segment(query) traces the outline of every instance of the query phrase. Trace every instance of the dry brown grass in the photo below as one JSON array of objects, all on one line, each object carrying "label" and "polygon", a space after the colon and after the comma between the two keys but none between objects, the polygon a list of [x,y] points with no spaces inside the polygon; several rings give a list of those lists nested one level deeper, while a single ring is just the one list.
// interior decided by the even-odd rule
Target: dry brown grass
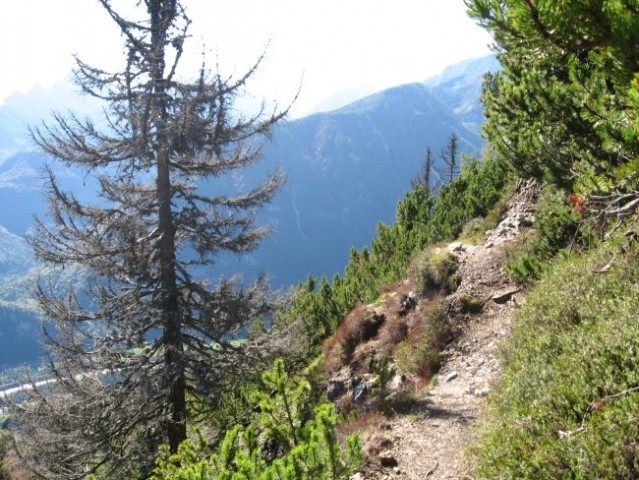
[{"label": "dry brown grass", "polygon": [[[334,372],[347,365],[360,373],[366,373],[368,363],[375,358],[395,355],[403,366],[404,371],[428,381],[439,367],[439,352],[449,339],[449,331],[441,307],[444,297],[442,292],[430,292],[430,298],[423,299],[417,304],[407,310],[403,306],[407,298],[414,295],[415,282],[402,281],[394,284],[395,292],[385,295],[375,306],[359,304],[348,316],[337,329],[336,333],[325,341],[323,346],[325,371]],[[364,348],[359,346],[375,338],[374,350]]]},{"label": "dry brown grass", "polygon": [[[336,437],[341,441],[351,435],[356,434],[360,435],[365,442],[367,438],[372,436],[379,432],[386,430],[388,423],[388,419],[384,413],[378,410],[370,410],[372,411],[358,412],[351,416],[346,420],[339,423],[336,427]],[[377,443],[384,442],[380,437]]]},{"label": "dry brown grass", "polygon": [[357,345],[367,341],[377,336],[381,326],[385,323],[385,316],[377,314],[369,308],[361,304],[356,307],[340,325],[335,333],[325,341],[323,346],[324,360],[324,364],[327,371],[334,371],[350,361]]},{"label": "dry brown grass", "polygon": [[380,330],[379,335],[380,346],[385,354],[390,354],[394,351],[397,344],[406,339],[408,332],[408,326],[405,317],[395,316],[386,321]]},{"label": "dry brown grass", "polygon": [[395,351],[396,361],[403,372],[417,376],[425,382],[429,381],[439,368],[440,362],[439,354],[450,338],[450,332],[441,306],[443,299],[439,297],[435,297],[427,301],[422,302],[412,314],[408,320],[408,330],[405,340],[399,343]]}]

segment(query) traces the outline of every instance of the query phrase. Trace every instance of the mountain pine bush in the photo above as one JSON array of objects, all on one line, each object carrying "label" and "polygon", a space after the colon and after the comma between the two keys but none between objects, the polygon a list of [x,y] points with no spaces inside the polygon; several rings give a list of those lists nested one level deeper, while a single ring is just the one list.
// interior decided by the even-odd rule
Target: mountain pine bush
[{"label": "mountain pine bush", "polygon": [[219,446],[210,454],[208,444],[201,435],[182,443],[177,454],[171,455],[167,448],[163,448],[157,462],[152,480],[337,480],[346,478],[362,461],[362,447],[358,436],[348,436],[342,444],[338,442],[335,430],[337,416],[332,404],[321,404],[311,411],[309,401],[310,386],[307,381],[291,379],[285,369],[283,360],[278,359],[272,368],[262,375],[263,389],[253,392],[253,399],[259,406],[252,422],[247,426],[238,425],[227,431]]}]

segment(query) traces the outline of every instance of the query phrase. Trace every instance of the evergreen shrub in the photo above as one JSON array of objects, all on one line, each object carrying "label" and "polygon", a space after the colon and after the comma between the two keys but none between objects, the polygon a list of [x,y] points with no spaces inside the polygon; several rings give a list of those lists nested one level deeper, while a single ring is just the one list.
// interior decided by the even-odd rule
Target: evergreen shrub
[{"label": "evergreen shrub", "polygon": [[272,369],[263,374],[263,389],[253,392],[253,399],[259,406],[251,423],[247,426],[238,425],[227,431],[219,446],[211,453],[210,447],[201,434],[182,443],[177,454],[171,455],[168,448],[163,448],[158,459],[152,480],[339,480],[347,478],[362,461],[362,446],[358,436],[352,435],[339,442],[336,433],[337,416],[332,404],[321,404],[311,410],[309,402],[310,387],[306,381],[289,378],[282,359],[276,361]]}]

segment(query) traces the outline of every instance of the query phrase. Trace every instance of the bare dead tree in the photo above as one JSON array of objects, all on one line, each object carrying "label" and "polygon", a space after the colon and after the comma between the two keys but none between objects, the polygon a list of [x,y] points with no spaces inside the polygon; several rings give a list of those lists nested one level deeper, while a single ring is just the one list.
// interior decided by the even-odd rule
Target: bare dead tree
[{"label": "bare dead tree", "polygon": [[53,382],[26,390],[27,400],[12,407],[18,427],[18,450],[37,475],[47,478],[83,478],[91,474],[123,479],[148,471],[159,443],[168,443],[174,453],[187,434],[187,422],[225,389],[233,388],[260,356],[260,349],[231,342],[236,331],[251,320],[271,314],[275,301],[262,277],[246,288],[233,278],[211,285],[197,275],[223,252],[243,253],[255,248],[269,231],[255,223],[255,211],[269,201],[284,183],[283,175],[277,171],[249,190],[235,195],[223,189],[215,196],[202,194],[198,186],[248,166],[261,159],[261,143],[287,111],[260,112],[247,118],[234,111],[234,102],[258,67],[261,59],[239,79],[212,74],[203,66],[194,82],[183,83],[176,74],[190,22],[179,0],[144,0],[137,5],[145,10],[145,21],[129,21],[115,11],[110,0],[97,0],[120,29],[126,43],[126,68],[113,74],[76,60],[76,81],[83,91],[106,102],[106,129],[74,116],[55,115],[55,121],[31,130],[34,140],[53,160],[82,169],[99,181],[100,202],[87,205],[61,187],[54,166],[46,170],[51,221],[38,220],[30,241],[39,260],[55,265],[83,264],[92,275],[85,290],[56,294],[60,286],[39,284],[39,303],[54,326],[46,331]]},{"label": "bare dead tree", "polygon": [[426,152],[422,168],[419,174],[411,180],[411,185],[414,189],[418,186],[423,186],[427,192],[431,193],[431,176],[433,168],[434,162],[431,148],[432,147],[428,146]]},{"label": "bare dead tree", "polygon": [[444,163],[444,167],[436,170],[438,173],[446,179],[447,183],[451,183],[459,173],[460,167],[458,156],[458,136],[453,132],[450,136],[446,145],[442,149],[439,154],[439,156]]}]

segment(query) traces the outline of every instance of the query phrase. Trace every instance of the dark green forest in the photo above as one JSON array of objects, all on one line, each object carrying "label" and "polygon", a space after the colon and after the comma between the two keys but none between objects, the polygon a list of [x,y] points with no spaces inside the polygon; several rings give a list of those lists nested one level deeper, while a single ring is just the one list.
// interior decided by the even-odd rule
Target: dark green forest
[{"label": "dark green forest", "polygon": [[[342,275],[308,279],[283,296],[259,280],[248,288],[227,280],[215,286],[194,277],[194,266],[209,264],[219,251],[248,252],[267,234],[255,224],[252,211],[270,201],[282,184],[278,173],[238,197],[200,197],[192,182],[201,176],[221,176],[259,160],[260,152],[244,141],[267,134],[285,115],[287,110],[234,123],[229,106],[245,78],[233,85],[203,69],[190,84],[176,82],[166,62],[180,60],[181,42],[190,22],[179,1],[146,0],[148,23],[131,23],[117,15],[106,0],[102,3],[128,38],[128,68],[114,77],[77,60],[82,86],[110,101],[114,130],[107,136],[73,118],[58,117],[59,124],[32,132],[37,143],[54,158],[95,168],[118,164],[117,174],[100,178],[109,207],[86,206],[58,187],[53,170],[49,172],[50,201],[57,220],[55,228],[40,224],[31,242],[40,260],[55,264],[82,263],[95,272],[90,308],[73,290],[62,298],[40,286],[40,299],[46,313],[56,321],[49,345],[57,355],[49,367],[59,384],[48,390],[34,389],[23,402],[8,406],[10,430],[0,430],[0,479],[26,478],[195,480],[346,479],[366,460],[359,432],[346,427],[370,413],[329,403],[326,390],[328,371],[344,362],[369,333],[358,314],[365,305],[381,303],[408,278],[430,302],[418,338],[406,332],[391,352],[399,366],[422,377],[426,386],[438,369],[439,354],[451,336],[442,319],[443,299],[457,288],[454,259],[433,248],[455,240],[478,244],[499,221],[505,204],[522,180],[535,179],[540,186],[535,225],[508,249],[505,273],[525,291],[526,301],[502,350],[504,368],[500,383],[490,396],[487,419],[468,454],[476,465],[475,479],[626,479],[639,477],[639,234],[639,0],[465,0],[469,15],[492,34],[501,71],[486,75],[483,90],[485,147],[482,157],[457,158],[454,147],[443,153],[452,174],[446,183],[432,184],[430,152],[398,207],[392,225],[380,223],[369,247],[353,248]],[[383,415],[394,414],[383,393],[390,373],[388,360],[368,366],[377,375],[375,408]],[[155,171],[158,181],[151,186],[140,179]],[[473,298],[460,307],[473,312]],[[179,256],[185,246],[197,256]]]}]

